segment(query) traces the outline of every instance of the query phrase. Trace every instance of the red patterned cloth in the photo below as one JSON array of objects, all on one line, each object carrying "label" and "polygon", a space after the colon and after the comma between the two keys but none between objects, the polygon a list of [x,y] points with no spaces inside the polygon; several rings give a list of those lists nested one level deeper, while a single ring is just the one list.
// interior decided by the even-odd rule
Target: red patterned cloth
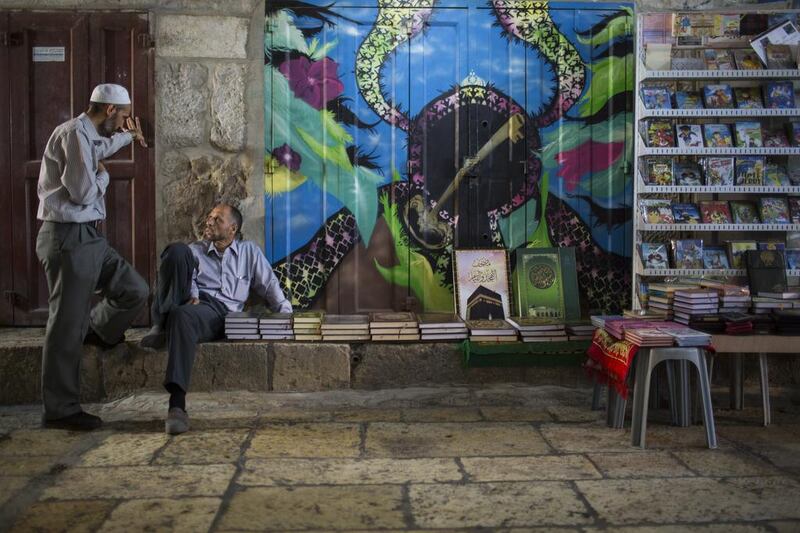
[{"label": "red patterned cloth", "polygon": [[635,355],[640,347],[625,340],[618,340],[603,329],[596,329],[592,341],[587,353],[588,358],[584,366],[587,371],[594,380],[614,388],[623,399],[628,397],[628,389],[626,383],[628,373]]}]

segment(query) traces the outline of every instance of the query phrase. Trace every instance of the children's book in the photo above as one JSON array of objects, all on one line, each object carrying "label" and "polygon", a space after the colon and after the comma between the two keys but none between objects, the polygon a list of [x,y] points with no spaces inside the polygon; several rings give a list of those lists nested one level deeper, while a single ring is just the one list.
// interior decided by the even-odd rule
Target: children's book
[{"label": "children's book", "polygon": [[704,124],[703,128],[705,143],[707,147],[733,147],[733,140],[730,129],[728,124]]},{"label": "children's book", "polygon": [[727,84],[709,84],[704,87],[704,99],[705,107],[711,109],[733,108],[734,98],[731,86]]},{"label": "children's book", "polygon": [[692,18],[689,14],[683,13],[684,14],[675,13],[673,16],[673,30],[672,35],[676,37],[689,36],[693,36],[692,25]]},{"label": "children's book", "polygon": [[672,124],[668,121],[652,120],[647,123],[647,136],[648,146],[653,147],[674,147],[675,145],[673,129]]},{"label": "children's book", "polygon": [[723,49],[706,49],[704,52],[704,58],[707,70],[735,70],[734,59],[729,50]]},{"label": "children's book", "polygon": [[684,269],[703,269],[703,241],[699,239],[693,239],[689,240],[672,240],[675,268]]},{"label": "children's book", "polygon": [[734,88],[734,91],[736,99],[736,107],[742,109],[763,109],[763,104],[760,87],[738,87]]},{"label": "children's book", "polygon": [[774,44],[770,43],[765,46],[765,50],[767,59],[767,68],[772,69],[795,69],[797,66],[793,57],[792,51],[790,46],[786,44]]},{"label": "children's book", "polygon": [[781,242],[773,241],[768,242],[757,242],[757,250],[772,250],[785,251],[785,243]]},{"label": "children's book", "polygon": [[744,268],[744,254],[749,250],[755,250],[757,249],[755,241],[729,241],[728,244],[729,260],[731,268],[740,269]]},{"label": "children's book", "polygon": [[761,222],[758,216],[758,212],[756,206],[753,202],[745,201],[731,201],[730,204],[733,220],[737,224],[755,224]]},{"label": "children's book", "polygon": [[670,93],[665,87],[657,86],[652,86],[650,87],[642,87],[641,90],[642,100],[646,109],[670,109],[672,108],[671,104]]},{"label": "children's book", "polygon": [[642,198],[640,201],[640,208],[644,222],[650,224],[670,224],[674,223],[674,219],[671,207],[671,200],[667,199],[654,199]]},{"label": "children's book", "polygon": [[674,222],[680,224],[698,224],[701,220],[700,213],[696,204],[689,203],[674,203],[672,206]]},{"label": "children's book", "polygon": [[796,147],[800,146],[800,122],[791,122],[790,129],[790,141],[791,145]]},{"label": "children's book", "polygon": [[741,156],[736,158],[735,185],[763,185],[763,178],[765,165],[765,161],[764,157],[758,156]]},{"label": "children's book", "polygon": [[735,39],[740,37],[740,15],[736,14],[716,14],[714,17],[712,33],[712,37],[723,37],[729,39]]},{"label": "children's book", "polygon": [[764,96],[765,106],[772,109],[779,108],[779,109],[794,108],[795,106],[794,87],[792,82],[788,81],[773,81],[766,84],[764,88]]},{"label": "children's book", "polygon": [[789,208],[785,197],[762,197],[759,201],[760,213],[762,222],[766,224],[790,224],[790,217]]},{"label": "children's book", "polygon": [[737,122],[735,125],[736,146],[750,148],[763,146],[760,123],[755,121],[749,121],[745,122]]},{"label": "children's book", "polygon": [[646,180],[649,185],[673,185],[672,160],[668,157],[654,157],[646,159]]},{"label": "children's book", "polygon": [[640,246],[640,255],[644,269],[665,269],[669,268],[667,249],[666,244],[662,243],[651,243],[643,242]]},{"label": "children's book", "polygon": [[786,135],[785,129],[779,126],[769,125],[762,125],[761,130],[764,147],[789,147],[789,141]]},{"label": "children's book", "polygon": [[675,101],[677,109],[703,109],[703,99],[701,93],[698,91],[675,91]]},{"label": "children's book", "polygon": [[705,160],[705,174],[707,185],[714,186],[728,186],[734,184],[734,157],[707,157]]},{"label": "children's book", "polygon": [[704,183],[701,168],[699,164],[689,161],[683,161],[675,160],[673,166],[673,176],[676,185],[683,186],[702,186]]},{"label": "children's book", "polygon": [[758,56],[754,51],[745,49],[733,50],[733,53],[737,69],[742,70],[754,70],[763,69],[762,64]]},{"label": "children's book", "polygon": [[678,147],[687,148],[694,148],[703,147],[702,127],[698,124],[676,124],[676,134]]},{"label": "children's book", "polygon": [[703,246],[703,264],[705,269],[730,269],[730,264],[727,255],[726,250],[724,246]]},{"label": "children's book", "polygon": [[791,223],[794,224],[800,224],[800,197],[791,196],[787,198],[789,207]]},{"label": "children's book", "polygon": [[767,163],[765,167],[764,185],[769,186],[781,187],[790,185],[789,177],[784,166],[776,163]]},{"label": "children's book", "polygon": [[700,204],[701,217],[702,223],[711,224],[728,224],[732,223],[732,219],[729,207],[727,201],[702,201]]},{"label": "children's book", "polygon": [[787,264],[787,268],[793,270],[800,269],[800,249],[794,249],[786,248],[784,252],[786,257]]}]

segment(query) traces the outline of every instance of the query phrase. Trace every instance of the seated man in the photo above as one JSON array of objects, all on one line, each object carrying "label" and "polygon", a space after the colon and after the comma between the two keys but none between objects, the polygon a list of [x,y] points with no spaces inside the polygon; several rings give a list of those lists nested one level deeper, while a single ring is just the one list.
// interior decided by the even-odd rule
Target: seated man
[{"label": "seated man", "polygon": [[170,394],[168,415],[165,426],[167,434],[178,434],[187,431],[189,426],[185,403],[197,343],[224,337],[224,319],[227,313],[241,311],[251,288],[266,300],[272,310],[278,312],[292,312],[291,304],[286,298],[265,256],[254,242],[241,240],[242,215],[237,208],[227,204],[219,204],[212,210],[207,219],[202,241],[188,245],[181,243],[170,244],[162,253],[156,289],[152,306],[153,327],[141,341],[142,346],[148,348],[160,348],[167,342],[169,356],[164,385]]}]

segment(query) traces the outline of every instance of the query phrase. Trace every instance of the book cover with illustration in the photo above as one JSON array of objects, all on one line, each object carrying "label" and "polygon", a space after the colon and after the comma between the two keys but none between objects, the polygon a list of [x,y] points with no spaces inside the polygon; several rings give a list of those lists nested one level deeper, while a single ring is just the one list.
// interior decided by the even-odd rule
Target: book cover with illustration
[{"label": "book cover with illustration", "polygon": [[687,148],[694,148],[703,147],[702,127],[698,124],[676,124],[676,134],[678,147]]},{"label": "book cover with illustration", "polygon": [[703,269],[703,241],[700,239],[687,239],[685,240],[672,240],[675,268],[682,269]]},{"label": "book cover with illustration", "polygon": [[706,147],[716,147],[720,148],[733,147],[733,138],[728,124],[704,124],[703,128],[705,143]]},{"label": "book cover with illustration", "polygon": [[800,197],[792,196],[787,198],[789,207],[790,217],[792,224],[800,224]]},{"label": "book cover with illustration", "polygon": [[763,68],[762,62],[754,51],[745,49],[739,49],[733,51],[737,69],[740,70],[759,70]]},{"label": "book cover with illustration", "polygon": [[734,100],[733,91],[730,85],[726,84],[710,84],[705,86],[703,90],[705,107],[711,109],[719,109],[734,108]]},{"label": "book cover with illustration", "polygon": [[675,142],[673,128],[671,122],[659,120],[652,120],[647,122],[647,141],[649,147],[675,147]]},{"label": "book cover with illustration", "polygon": [[736,14],[714,14],[713,23],[712,37],[721,37],[729,39],[737,39],[740,35],[740,15]]},{"label": "book cover with illustration", "polygon": [[789,177],[785,167],[776,163],[767,163],[765,167],[764,185],[769,186],[781,187],[790,185]]},{"label": "book cover with illustration", "polygon": [[735,123],[735,132],[736,146],[748,148],[757,147],[762,147],[763,143],[760,123],[756,121],[744,121]]},{"label": "book cover with illustration", "polygon": [[704,163],[706,180],[708,185],[713,186],[729,186],[734,184],[734,157],[707,157]]},{"label": "book cover with illustration", "polygon": [[777,44],[767,43],[765,49],[767,60],[767,68],[772,69],[795,69],[797,66],[793,57],[792,51],[790,46],[786,44]]},{"label": "book cover with illustration", "polygon": [[732,219],[730,209],[727,201],[702,201],[700,204],[701,219],[702,223],[711,224],[728,224],[732,223]]},{"label": "book cover with illustration", "polygon": [[566,247],[562,248],[520,248],[516,250],[516,266],[513,276],[517,316],[571,320],[580,318],[580,309],[574,248]]},{"label": "book cover with illustration", "polygon": [[766,83],[764,90],[765,93],[764,98],[766,107],[772,109],[780,109],[795,108],[795,100],[793,83],[789,81],[774,81]]},{"label": "book cover with illustration", "polygon": [[757,250],[779,250],[783,251],[785,248],[785,242],[770,241],[768,242],[757,242]]},{"label": "book cover with illustration", "polygon": [[650,158],[647,158],[645,163],[646,169],[646,180],[649,185],[664,185],[669,186],[674,184],[672,169],[672,160],[668,157],[654,157]]},{"label": "book cover with illustration", "polygon": [[668,269],[669,267],[667,248],[666,243],[652,243],[642,242],[639,247],[642,264],[645,269]]},{"label": "book cover with illustration", "polygon": [[768,224],[790,224],[790,216],[788,204],[785,197],[763,197],[759,199],[760,217],[763,223]]},{"label": "book cover with illustration", "polygon": [[787,291],[786,261],[784,251],[774,250],[755,250],[745,252],[744,261],[747,270],[748,284],[750,288],[751,294],[770,293],[782,293]]},{"label": "book cover with illustration", "polygon": [[739,224],[756,224],[761,222],[758,216],[758,210],[755,203],[749,201],[731,200],[730,205],[731,211],[734,223]]},{"label": "book cover with illustration", "polygon": [[727,254],[727,249],[723,246],[704,246],[703,251],[703,264],[705,269],[729,269],[730,265]]},{"label": "book cover with illustration", "polygon": [[700,165],[691,161],[683,161],[675,160],[673,164],[673,176],[676,185],[683,186],[700,186],[704,185],[702,171]]},{"label": "book cover with illustration", "polygon": [[453,262],[457,313],[463,320],[480,319],[503,319],[511,315],[509,265],[506,249],[470,249],[468,250],[454,250],[454,258]]},{"label": "book cover with illustration", "polygon": [[761,91],[759,87],[736,87],[734,91],[736,99],[736,106],[740,109],[761,109],[764,107],[761,95]]},{"label": "book cover with illustration", "polygon": [[674,219],[671,207],[671,200],[667,199],[659,199],[643,198],[639,200],[642,217],[644,222],[648,224],[670,224],[674,223]]},{"label": "book cover with illustration", "polygon": [[675,91],[675,101],[677,109],[703,109],[703,99],[701,93],[698,91]]},{"label": "book cover with illustration", "polygon": [[763,185],[763,178],[765,166],[765,161],[764,157],[758,156],[741,156],[736,158],[735,167],[735,185],[755,185],[759,186]]},{"label": "book cover with illustration", "polygon": [[727,70],[735,70],[734,59],[730,51],[723,49],[704,49],[704,59],[707,70],[718,70],[722,71]]},{"label": "book cover with illustration", "polygon": [[672,109],[671,100],[669,91],[665,87],[657,86],[650,87],[642,87],[641,90],[642,101],[646,109]]},{"label": "book cover with illustration", "polygon": [[744,254],[749,250],[757,250],[756,241],[729,241],[728,243],[729,261],[731,268],[740,269],[745,268],[744,263]]},{"label": "book cover with illustration", "polygon": [[789,140],[786,134],[784,127],[773,125],[762,125],[761,128],[763,143],[763,147],[790,147]]},{"label": "book cover with illustration", "polygon": [[796,147],[800,147],[800,122],[791,122],[789,127],[790,133],[790,142],[792,146]]},{"label": "book cover with illustration", "polygon": [[795,270],[800,269],[800,249],[794,249],[786,248],[785,251],[786,259],[787,263],[786,266],[788,269]]},{"label": "book cover with illustration", "polygon": [[699,224],[701,221],[700,213],[697,205],[690,203],[673,203],[672,206],[674,222],[680,224]]}]

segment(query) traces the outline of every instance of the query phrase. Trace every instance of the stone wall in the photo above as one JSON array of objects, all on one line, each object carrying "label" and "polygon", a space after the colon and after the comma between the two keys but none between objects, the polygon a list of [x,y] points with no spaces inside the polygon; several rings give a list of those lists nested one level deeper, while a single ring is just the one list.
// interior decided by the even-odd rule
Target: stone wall
[{"label": "stone wall", "polygon": [[156,121],[155,149],[156,153],[156,244],[159,251],[170,241],[195,239],[205,214],[219,199],[239,205],[243,212],[245,236],[264,246],[263,166],[263,36],[264,0],[0,0],[0,9],[51,10],[68,9],[141,11],[149,14],[151,32],[156,42],[155,83]]}]

